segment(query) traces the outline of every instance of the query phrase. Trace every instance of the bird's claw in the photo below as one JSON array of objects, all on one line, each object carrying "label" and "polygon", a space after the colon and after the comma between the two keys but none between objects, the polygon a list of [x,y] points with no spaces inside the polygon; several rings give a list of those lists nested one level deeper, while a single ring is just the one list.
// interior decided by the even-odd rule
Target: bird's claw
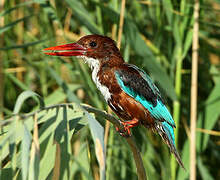
[{"label": "bird's claw", "polygon": [[120,123],[123,127],[123,129],[120,129],[120,128],[116,126],[116,131],[119,132],[120,135],[124,137],[130,137],[132,135],[130,130],[130,126],[127,124],[123,122],[120,122]]},{"label": "bird's claw", "polygon": [[121,136],[126,137],[130,137],[132,134],[130,130],[130,128],[137,126],[139,124],[139,120],[135,118],[129,121],[120,121],[120,123],[123,128],[123,129],[118,128],[120,127],[116,127],[116,131],[118,131]]}]

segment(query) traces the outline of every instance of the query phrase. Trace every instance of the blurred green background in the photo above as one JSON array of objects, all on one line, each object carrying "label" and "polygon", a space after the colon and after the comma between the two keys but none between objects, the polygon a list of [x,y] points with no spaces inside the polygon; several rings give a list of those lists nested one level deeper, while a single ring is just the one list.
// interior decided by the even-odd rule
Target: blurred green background
[{"label": "blurred green background", "polygon": [[[101,110],[108,110],[107,106],[91,79],[90,70],[82,61],[71,58],[50,57],[43,54],[42,49],[53,46],[76,41],[85,34],[99,34],[106,35],[117,41],[118,35],[121,1],[113,0],[50,0],[46,1],[42,0],[29,1],[21,0],[1,0],[0,5],[0,114],[1,123],[0,144],[1,167],[0,179],[100,179],[106,171],[106,179],[137,179],[136,168],[131,152],[125,140],[110,125],[109,134],[104,136],[101,132],[107,129],[106,120],[100,116],[89,115],[77,106],[73,108],[65,105],[38,112],[33,116],[26,118],[19,116],[11,117],[14,112],[28,113],[40,109],[35,99],[29,98],[24,102],[25,97],[33,96],[37,98],[36,94],[27,93],[19,99],[21,105],[15,103],[19,95],[26,90],[31,90],[43,97],[46,106],[63,103],[71,102],[88,104]],[[174,117],[177,126],[175,130],[177,146],[187,171],[180,168],[159,136],[142,127],[133,128],[133,133],[142,155],[148,179],[168,179],[189,179],[189,141],[191,72],[193,13],[193,1],[189,0],[145,0],[126,1],[122,40],[121,52],[126,62],[133,63],[148,72],[165,97],[168,106]],[[220,76],[219,72],[220,58],[220,0],[215,0],[200,1],[199,60],[198,89],[198,111],[196,148],[197,154],[197,179],[211,180],[220,178],[220,125],[219,121],[220,109]],[[107,140],[106,149],[106,157],[100,166],[99,152],[96,156],[97,145],[97,137],[104,148],[104,138]]]}]

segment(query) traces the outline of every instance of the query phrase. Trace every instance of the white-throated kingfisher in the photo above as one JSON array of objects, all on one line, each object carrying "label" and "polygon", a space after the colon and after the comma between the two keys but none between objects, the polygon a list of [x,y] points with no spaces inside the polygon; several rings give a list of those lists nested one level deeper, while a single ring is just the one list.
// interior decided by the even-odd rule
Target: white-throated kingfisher
[{"label": "white-throated kingfisher", "polygon": [[178,153],[175,144],[175,140],[174,133],[175,123],[171,115],[163,102],[160,92],[151,79],[145,72],[134,65],[125,63],[121,55],[119,50],[112,39],[108,37],[99,35],[88,35],[83,37],[75,43],[46,48],[44,53],[49,55],[60,56],[75,56],[84,59],[86,63],[88,63],[92,71],[92,78],[97,87],[101,92],[110,107],[119,117],[124,127],[124,132],[121,132],[122,136],[124,134],[131,135],[130,128],[141,124],[148,128],[151,128],[154,132],[158,132],[176,158],[178,163],[184,168],[184,166]]}]

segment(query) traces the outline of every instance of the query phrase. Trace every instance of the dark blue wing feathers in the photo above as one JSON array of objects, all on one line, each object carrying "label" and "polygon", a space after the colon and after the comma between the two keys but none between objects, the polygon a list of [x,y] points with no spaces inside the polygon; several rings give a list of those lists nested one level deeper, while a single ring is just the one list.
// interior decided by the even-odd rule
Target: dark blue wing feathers
[{"label": "dark blue wing feathers", "polygon": [[163,101],[159,90],[153,82],[151,78],[149,78],[151,77],[147,75],[146,72],[136,66],[132,64],[127,64],[127,66],[134,69],[139,72],[140,76],[147,82],[148,86],[152,89],[153,93],[157,95],[160,100]]}]

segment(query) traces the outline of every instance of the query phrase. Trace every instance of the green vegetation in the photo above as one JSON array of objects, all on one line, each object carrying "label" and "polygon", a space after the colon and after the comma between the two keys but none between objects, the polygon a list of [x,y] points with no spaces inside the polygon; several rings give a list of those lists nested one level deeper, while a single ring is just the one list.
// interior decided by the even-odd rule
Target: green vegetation
[{"label": "green vegetation", "polygon": [[[90,70],[83,62],[74,58],[51,57],[43,54],[42,49],[48,47],[76,41],[82,36],[88,34],[102,34],[111,37],[117,41],[121,6],[121,1],[108,0],[35,0],[31,1],[19,0],[0,0],[0,128],[0,179],[105,179],[137,179],[136,167],[131,150],[125,139],[119,135],[111,124],[108,135],[104,135],[104,131],[108,129],[105,118],[100,114],[103,110],[108,111],[107,106],[91,79]],[[126,2],[121,48],[121,52],[126,61],[136,65],[148,72],[166,98],[167,104],[175,119],[177,126],[176,131],[176,142],[186,170],[180,168],[159,136],[142,127],[133,128],[133,134],[138,147],[141,152],[148,179],[153,180],[161,179],[165,180],[174,179],[180,180],[189,179],[189,167],[190,155],[189,150],[190,100],[193,24],[193,1],[187,0],[151,0],[147,1],[131,0]],[[199,62],[198,87],[198,113],[196,141],[197,161],[197,178],[207,180],[220,179],[220,155],[219,146],[220,126],[219,122],[220,108],[220,0],[200,1]],[[97,114],[89,113],[78,104],[87,104],[100,110]],[[103,143],[107,138],[107,146]]]}]

